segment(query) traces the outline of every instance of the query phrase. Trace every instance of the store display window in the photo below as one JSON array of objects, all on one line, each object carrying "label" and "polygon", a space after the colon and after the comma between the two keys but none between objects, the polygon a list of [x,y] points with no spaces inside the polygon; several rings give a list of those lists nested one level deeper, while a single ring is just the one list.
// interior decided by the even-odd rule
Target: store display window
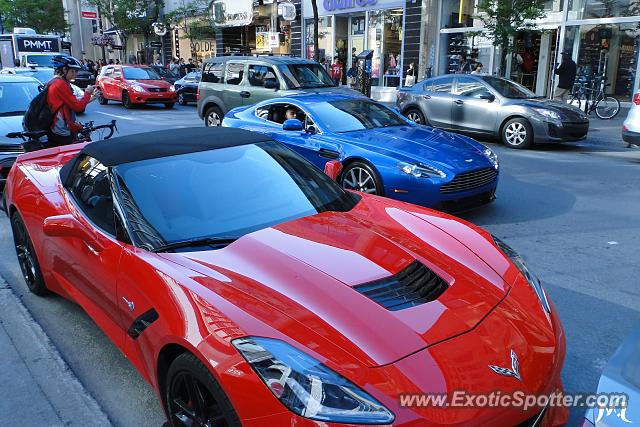
[{"label": "store display window", "polygon": [[640,1],[636,0],[569,0],[568,11],[568,20],[594,19],[614,17],[625,17],[640,16]]}]

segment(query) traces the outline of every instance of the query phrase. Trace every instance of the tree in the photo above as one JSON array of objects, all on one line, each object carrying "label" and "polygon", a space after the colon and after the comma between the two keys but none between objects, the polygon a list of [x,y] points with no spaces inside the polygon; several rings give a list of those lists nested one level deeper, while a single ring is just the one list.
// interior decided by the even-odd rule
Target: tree
[{"label": "tree", "polygon": [[204,38],[213,37],[216,31],[214,23],[212,19],[207,13],[210,4],[210,0],[193,0],[188,3],[182,3],[182,6],[166,14],[164,18],[174,26],[178,26],[182,28],[184,32],[184,38],[188,39],[190,43],[191,54],[192,58],[196,56],[195,47],[195,41]]},{"label": "tree", "polygon": [[9,31],[16,27],[27,27],[32,28],[39,33],[53,33],[64,34],[68,28],[65,18],[63,6],[61,1],[41,0],[0,0],[0,17],[2,24],[3,30]]},{"label": "tree", "polygon": [[485,33],[492,41],[494,46],[501,48],[501,54],[500,74],[506,73],[506,62],[507,54],[513,51],[513,42],[518,31],[525,29],[532,30],[537,28],[534,20],[540,19],[546,15],[544,8],[544,0],[478,0],[479,19],[484,23]]},{"label": "tree", "polygon": [[317,0],[311,0],[313,14],[314,24],[313,38],[314,48],[314,60],[320,62],[319,41],[319,18],[318,13]]},{"label": "tree", "polygon": [[[158,22],[163,4],[163,0],[88,0],[89,3],[96,5],[101,15],[107,18],[111,24],[117,27],[121,32],[123,45],[126,47],[127,37],[132,34],[143,34],[145,41],[145,46],[149,36],[155,35],[151,23]],[[151,57],[146,60],[153,60]]]}]

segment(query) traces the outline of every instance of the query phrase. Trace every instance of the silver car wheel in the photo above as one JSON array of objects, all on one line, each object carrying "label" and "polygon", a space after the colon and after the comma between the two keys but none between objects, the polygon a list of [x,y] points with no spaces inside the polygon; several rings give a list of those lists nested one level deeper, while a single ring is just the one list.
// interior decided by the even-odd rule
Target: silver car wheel
[{"label": "silver car wheel", "polygon": [[374,177],[365,169],[358,167],[353,167],[346,173],[342,181],[343,188],[362,192],[370,194],[377,194],[377,189]]},{"label": "silver car wheel", "polygon": [[417,112],[411,111],[413,112],[408,113],[407,118],[411,121],[417,124],[422,124],[422,121],[420,116]]},{"label": "silver car wheel", "polygon": [[221,121],[220,117],[218,113],[214,111],[211,111],[207,116],[207,126],[219,126],[221,125]]},{"label": "silver car wheel", "polygon": [[513,123],[509,124],[505,131],[506,135],[507,142],[511,145],[517,146],[525,142],[527,138],[527,129],[523,124],[518,122]]}]

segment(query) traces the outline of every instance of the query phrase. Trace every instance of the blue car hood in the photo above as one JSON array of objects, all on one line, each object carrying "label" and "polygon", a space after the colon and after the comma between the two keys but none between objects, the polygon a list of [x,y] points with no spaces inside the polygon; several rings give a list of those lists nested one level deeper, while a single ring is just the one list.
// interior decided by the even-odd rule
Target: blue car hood
[{"label": "blue car hood", "polygon": [[347,139],[352,144],[405,161],[418,161],[430,164],[435,164],[456,172],[490,166],[491,164],[484,154],[482,145],[451,133],[422,126],[402,126],[364,130],[339,134],[340,139]]}]

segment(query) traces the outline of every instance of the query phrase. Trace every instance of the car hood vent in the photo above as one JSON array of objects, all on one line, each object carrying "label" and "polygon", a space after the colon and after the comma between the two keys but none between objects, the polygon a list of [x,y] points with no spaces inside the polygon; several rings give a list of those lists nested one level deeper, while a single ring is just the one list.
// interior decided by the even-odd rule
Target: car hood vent
[{"label": "car hood vent", "polygon": [[415,261],[393,276],[360,285],[354,287],[358,292],[391,311],[396,311],[423,304],[437,299],[450,286],[443,279],[419,261]]}]

